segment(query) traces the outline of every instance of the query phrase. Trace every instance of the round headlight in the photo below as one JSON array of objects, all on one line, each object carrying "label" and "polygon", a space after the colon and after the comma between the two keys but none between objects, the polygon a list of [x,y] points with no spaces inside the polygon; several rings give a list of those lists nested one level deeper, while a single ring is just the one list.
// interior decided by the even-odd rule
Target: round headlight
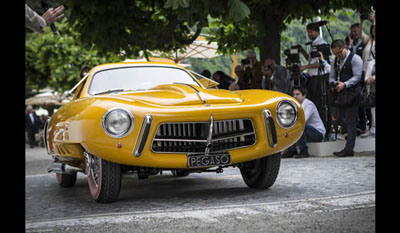
[{"label": "round headlight", "polygon": [[279,102],[277,108],[277,121],[280,126],[284,128],[288,128],[292,126],[293,126],[297,119],[297,109],[295,105],[291,102],[286,100],[282,100],[284,101]]},{"label": "round headlight", "polygon": [[104,131],[110,136],[115,138],[119,138],[123,137],[127,135],[132,131],[134,124],[134,118],[131,112],[124,109],[119,108],[115,108],[109,110],[104,114],[102,124]]}]

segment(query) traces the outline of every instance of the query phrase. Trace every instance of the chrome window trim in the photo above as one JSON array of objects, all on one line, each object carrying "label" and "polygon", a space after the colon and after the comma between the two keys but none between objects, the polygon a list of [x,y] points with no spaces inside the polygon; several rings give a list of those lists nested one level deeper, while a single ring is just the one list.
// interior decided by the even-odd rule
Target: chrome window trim
[{"label": "chrome window trim", "polygon": [[79,86],[82,82],[83,82],[89,77],[90,73],[91,72],[87,73],[72,89],[68,91],[66,96],[68,96],[74,92]]},{"label": "chrome window trim", "polygon": [[[297,121],[298,117],[298,111],[297,107],[292,101],[288,100],[280,100],[282,101],[278,102],[276,109],[276,120],[279,126],[283,128],[288,129],[292,127]],[[279,107],[284,103],[287,103],[293,107],[295,111],[295,118],[291,124],[286,126],[286,125],[281,124],[281,123],[278,116],[278,111]]]},{"label": "chrome window trim", "polygon": [[[134,127],[135,121],[133,114],[128,110],[124,108],[119,107],[115,107],[107,110],[107,112],[103,115],[102,120],[102,127],[105,133],[111,137],[116,138],[122,138],[130,134]],[[119,135],[115,135],[108,132],[105,125],[105,118],[113,111],[123,111],[127,113],[131,120],[131,124],[128,130],[124,133]]]}]

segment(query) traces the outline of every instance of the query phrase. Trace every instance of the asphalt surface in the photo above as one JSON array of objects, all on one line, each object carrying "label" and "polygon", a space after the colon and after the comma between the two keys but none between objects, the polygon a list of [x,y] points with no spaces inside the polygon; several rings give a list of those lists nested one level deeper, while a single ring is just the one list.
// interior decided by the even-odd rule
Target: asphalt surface
[{"label": "asphalt surface", "polygon": [[26,232],[33,232],[375,232],[375,153],[358,154],[354,157],[345,158],[329,157],[314,157],[303,159],[282,159],[279,177],[270,189],[259,191],[247,188],[237,168],[224,169],[225,173],[219,174],[211,173],[191,174],[187,177],[175,178],[168,170],[161,175],[153,176],[146,180],[138,180],[136,175],[124,175],[119,199],[115,203],[99,204],[91,199],[85,175],[79,173],[76,185],[71,188],[62,188],[58,186],[54,174],[47,174],[46,168],[50,165],[51,159],[45,152],[44,148],[26,149],[26,192],[25,196]]}]

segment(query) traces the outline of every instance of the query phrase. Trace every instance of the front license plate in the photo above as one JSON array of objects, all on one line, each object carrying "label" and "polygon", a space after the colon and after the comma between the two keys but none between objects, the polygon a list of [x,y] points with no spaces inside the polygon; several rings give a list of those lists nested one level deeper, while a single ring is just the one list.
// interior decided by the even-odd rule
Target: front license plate
[{"label": "front license plate", "polygon": [[227,152],[213,152],[206,155],[203,153],[197,153],[187,154],[188,160],[188,168],[205,167],[214,166],[227,165],[231,164],[231,157],[229,153]]}]

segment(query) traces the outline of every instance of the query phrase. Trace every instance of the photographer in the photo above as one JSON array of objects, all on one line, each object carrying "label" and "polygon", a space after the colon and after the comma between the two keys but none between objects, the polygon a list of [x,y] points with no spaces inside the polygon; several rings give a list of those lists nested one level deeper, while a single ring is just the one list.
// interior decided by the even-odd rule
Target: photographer
[{"label": "photographer", "polygon": [[[309,55],[302,47],[300,47],[300,51],[309,62],[309,64],[308,65],[300,66],[300,70],[301,72],[307,69],[308,69],[308,72],[311,77],[321,75],[317,72],[320,66],[319,59],[319,55],[317,54],[314,56]],[[321,45],[328,45],[328,43],[321,37],[320,36],[320,29],[319,31],[320,24],[318,23],[311,23],[307,25],[307,34],[310,40],[312,41],[311,46],[313,48],[317,48]]]},{"label": "photographer", "polygon": [[328,44],[320,35],[320,27],[327,21],[320,21],[322,22],[311,23],[307,25],[307,34],[311,41],[311,50],[309,55],[305,50],[301,48],[300,51],[308,61],[310,63],[308,65],[300,66],[300,72],[308,68],[308,73],[310,77],[307,86],[308,94],[308,98],[315,104],[317,108],[321,118],[324,123],[326,128],[328,128],[329,122],[328,116],[329,114],[327,90],[328,85],[329,71],[327,71],[322,63],[322,59],[320,62],[320,52],[322,52],[324,59],[329,61],[330,50]]},{"label": "photographer", "polygon": [[262,70],[263,75],[264,75],[262,84],[262,88],[281,92],[289,95],[290,94],[291,86],[291,80],[288,69],[286,67],[279,65],[276,64],[275,60],[271,58],[267,58],[264,62],[264,66]]},{"label": "photographer", "polygon": [[329,82],[331,91],[331,95],[332,104],[337,113],[335,115],[339,116],[341,121],[343,122],[348,134],[345,147],[342,151],[332,153],[337,156],[340,157],[354,156],[354,149],[357,132],[356,127],[358,112],[358,96],[361,90],[360,82],[362,73],[362,68],[363,64],[361,58],[357,55],[348,50],[343,40],[334,40],[331,45],[331,49],[336,58],[331,63],[331,69],[329,78]]},{"label": "photographer", "polygon": [[262,70],[263,67],[262,62],[257,61],[256,54],[257,53],[253,50],[248,50],[246,54],[247,58],[242,60],[241,62],[243,67],[244,72],[239,74],[238,77],[239,81],[238,82],[240,89],[262,89],[262,79],[263,75]]}]

